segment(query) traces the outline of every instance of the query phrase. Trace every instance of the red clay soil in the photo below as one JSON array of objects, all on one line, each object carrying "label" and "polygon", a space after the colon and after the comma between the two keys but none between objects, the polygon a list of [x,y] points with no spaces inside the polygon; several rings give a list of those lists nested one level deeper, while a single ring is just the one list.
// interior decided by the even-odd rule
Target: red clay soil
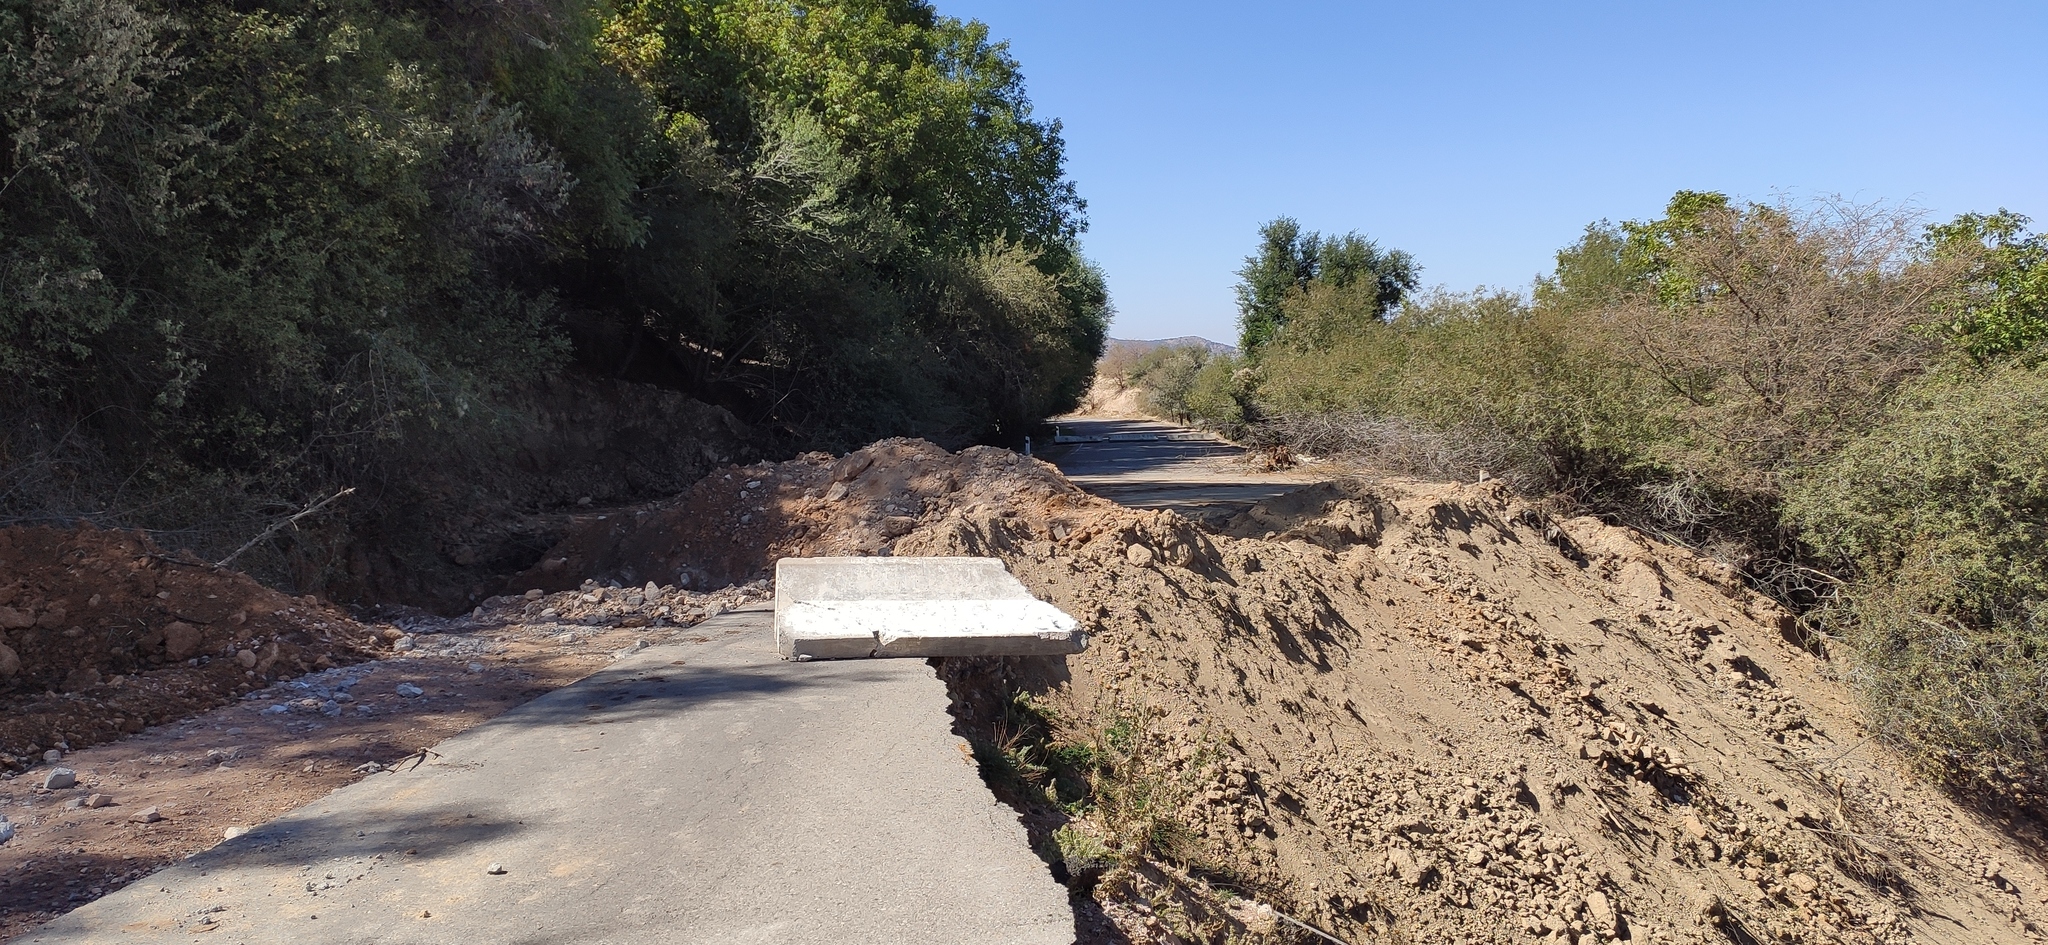
[{"label": "red clay soil", "polygon": [[82,528],[0,528],[0,770],[21,770],[50,750],[71,751],[225,704],[273,679],[359,662],[369,656],[372,633],[333,606],[268,590],[245,575],[161,551],[140,533]]}]

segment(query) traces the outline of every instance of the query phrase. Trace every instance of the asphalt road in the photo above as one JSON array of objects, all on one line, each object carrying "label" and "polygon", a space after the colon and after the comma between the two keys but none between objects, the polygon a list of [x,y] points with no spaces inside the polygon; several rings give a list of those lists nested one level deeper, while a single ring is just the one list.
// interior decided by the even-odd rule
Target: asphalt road
[{"label": "asphalt road", "polygon": [[1243,461],[1243,450],[1213,435],[1157,420],[1070,419],[1056,422],[1060,432],[1097,441],[1053,446],[1042,454],[1068,477],[1089,492],[1130,507],[1172,509],[1194,518],[1221,520],[1260,502],[1317,481],[1317,477],[1296,472],[1257,473]]},{"label": "asphalt road", "polygon": [[1014,812],[993,800],[950,722],[944,686],[922,659],[784,663],[772,654],[772,612],[765,607],[716,617],[696,628],[706,642],[654,647],[449,740],[412,771],[375,775],[86,906],[18,940],[33,945],[127,942],[286,945],[380,943],[599,943],[837,945],[1070,945],[1076,934],[1066,891],[1032,852]]}]

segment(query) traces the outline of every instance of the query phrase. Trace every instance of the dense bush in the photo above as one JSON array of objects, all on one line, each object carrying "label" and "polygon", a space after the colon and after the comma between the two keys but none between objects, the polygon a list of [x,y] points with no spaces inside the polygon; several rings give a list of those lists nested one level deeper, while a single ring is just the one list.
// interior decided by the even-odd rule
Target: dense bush
[{"label": "dense bush", "polygon": [[1905,391],[1888,420],[1809,473],[1791,495],[1790,512],[1811,544],[1854,580],[1837,603],[1834,624],[1853,653],[1855,675],[1877,728],[1923,756],[1932,770],[1960,782],[2000,785],[2017,782],[2038,793],[2048,790],[2048,367],[2008,364],[1988,371],[1956,368]]},{"label": "dense bush", "polygon": [[977,25],[944,18],[920,0],[849,0],[796,6],[745,0],[523,0],[454,4],[416,0],[0,0],[0,419],[0,518],[85,514],[128,524],[181,525],[217,513],[164,491],[277,505],[446,457],[446,438],[521,434],[512,389],[567,370],[660,384],[724,406],[795,443],[838,445],[892,432],[964,440],[1005,434],[1078,401],[1100,352],[1109,309],[1102,276],[1076,254],[1084,207],[1064,174],[1059,125],[1033,118],[1016,62]]}]

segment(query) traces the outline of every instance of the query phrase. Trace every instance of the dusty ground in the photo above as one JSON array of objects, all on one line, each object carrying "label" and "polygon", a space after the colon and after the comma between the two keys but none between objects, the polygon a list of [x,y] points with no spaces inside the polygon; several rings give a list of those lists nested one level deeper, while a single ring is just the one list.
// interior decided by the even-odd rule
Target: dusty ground
[{"label": "dusty ground", "polygon": [[[1306,942],[1310,925],[1347,943],[1378,942],[2023,942],[2039,938],[2048,892],[2037,833],[1955,806],[1866,736],[1836,665],[1806,647],[1788,616],[1715,563],[1590,519],[1554,520],[1501,487],[1371,479],[1328,484],[1267,501],[1216,529],[1167,511],[1130,510],[1084,493],[1045,464],[992,448],[950,454],[922,441],[890,440],[840,459],[820,454],[717,472],[671,502],[589,515],[535,570],[510,583],[565,592],[542,601],[500,600],[477,620],[418,637],[414,658],[367,663],[371,714],[323,716],[324,699],[292,708],[278,688],[213,715],[65,759],[122,806],[67,812],[20,777],[0,789],[23,834],[0,852],[9,903],[33,889],[41,909],[116,881],[260,814],[294,805],[348,777],[364,760],[388,764],[504,700],[571,676],[637,636],[686,628],[619,628],[565,642],[555,636],[577,621],[691,621],[700,598],[678,592],[590,601],[568,586],[581,579],[707,587],[764,577],[775,558],[792,554],[982,554],[1000,556],[1036,592],[1083,620],[1094,638],[1087,653],[1062,661],[956,661],[946,665],[962,730],[991,746],[1044,852],[1074,876],[1086,942]],[[1079,805],[1061,770],[1091,758],[1094,798]],[[426,673],[413,700],[395,695],[401,672]],[[154,804],[167,820],[142,826],[121,815]],[[358,666],[301,681],[335,690]],[[207,761],[267,732],[262,751]],[[62,825],[102,839],[70,844]]]},{"label": "dusty ground", "polygon": [[[0,848],[0,940],[221,841],[229,828],[253,826],[358,779],[375,778],[384,767],[421,761],[414,753],[552,689],[580,679],[634,645],[688,639],[690,625],[763,595],[760,585],[697,595],[671,588],[612,589],[594,585],[537,599],[496,598],[470,617],[448,620],[412,611],[360,623],[323,608],[323,619],[357,637],[376,641],[367,661],[278,680],[227,705],[164,724],[111,744],[77,750],[0,781],[0,811],[16,834]],[[53,791],[41,787],[57,766],[76,772],[77,786]]]},{"label": "dusty ground", "polygon": [[1077,418],[1116,419],[1143,419],[1151,417],[1145,405],[1145,388],[1124,386],[1117,378],[1098,375],[1078,408],[1069,416]]},{"label": "dusty ground", "polygon": [[0,771],[12,771],[40,761],[44,752],[97,744],[227,702],[275,678],[361,661],[371,653],[372,635],[339,610],[314,600],[293,598],[262,587],[246,576],[161,551],[138,533],[31,527],[0,529]]},{"label": "dusty ground", "polygon": [[[820,455],[718,475],[687,499],[572,536],[556,553],[569,572],[636,578],[710,559],[727,575],[759,574],[779,554],[984,554],[1002,557],[1030,588],[1083,620],[1094,636],[1090,650],[1061,664],[953,665],[964,729],[999,736],[1020,691],[1062,732],[1054,742],[1119,745],[1126,780],[1146,789],[1144,831],[1130,831],[1131,811],[1060,809],[1050,798],[1030,812],[1042,837],[1056,823],[1126,855],[1092,891],[1115,928],[1090,932],[1099,941],[1305,940],[1305,933],[1238,895],[1352,942],[2013,942],[2037,938],[2048,884],[2030,827],[1998,824],[1953,804],[1868,739],[1832,663],[1800,646],[1790,617],[1716,563],[1591,519],[1552,520],[1502,487],[1387,480],[1324,485],[1261,504],[1216,533],[1171,512],[1129,510],[1082,493],[1044,464],[991,448],[952,454],[918,441],[888,441],[838,460]],[[720,530],[736,525],[750,537],[724,544]]]}]

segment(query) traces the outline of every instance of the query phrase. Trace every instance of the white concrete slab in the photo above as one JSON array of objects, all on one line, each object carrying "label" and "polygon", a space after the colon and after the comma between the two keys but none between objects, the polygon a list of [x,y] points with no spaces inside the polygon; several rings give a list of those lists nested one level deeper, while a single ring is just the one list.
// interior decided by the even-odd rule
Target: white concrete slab
[{"label": "white concrete slab", "polygon": [[877,557],[869,558],[785,558],[777,563],[775,636],[777,652],[788,660],[894,657],[1066,655],[1082,651],[1087,637],[1074,618],[1033,597],[996,559],[956,557]]}]

